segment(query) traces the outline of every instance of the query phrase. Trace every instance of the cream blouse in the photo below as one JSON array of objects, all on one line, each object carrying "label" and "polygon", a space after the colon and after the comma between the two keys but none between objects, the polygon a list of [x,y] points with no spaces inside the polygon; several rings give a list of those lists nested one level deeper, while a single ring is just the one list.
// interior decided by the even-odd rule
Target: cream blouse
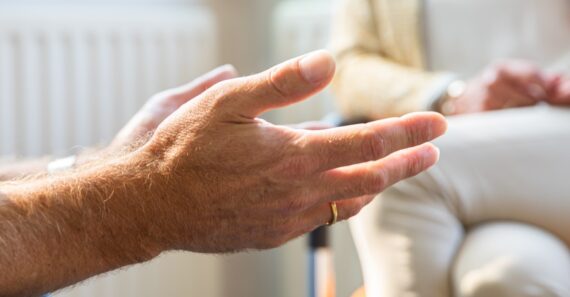
[{"label": "cream blouse", "polygon": [[410,112],[427,109],[456,76],[469,78],[497,59],[512,58],[530,59],[543,66],[549,66],[570,51],[570,0],[340,0],[333,23],[331,47],[337,58],[337,74],[333,82],[333,88],[341,113],[347,118],[366,117],[373,119],[400,115]]}]

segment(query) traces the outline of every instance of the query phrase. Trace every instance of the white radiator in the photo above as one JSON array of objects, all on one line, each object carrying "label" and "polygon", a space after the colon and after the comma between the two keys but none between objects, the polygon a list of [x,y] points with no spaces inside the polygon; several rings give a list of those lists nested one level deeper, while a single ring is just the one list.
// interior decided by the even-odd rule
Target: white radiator
[{"label": "white radiator", "polygon": [[[153,93],[185,82],[214,67],[217,62],[216,30],[213,16],[206,8],[187,6],[173,8],[136,6],[122,7],[74,7],[53,5],[48,7],[7,5],[0,3],[0,156],[35,156],[45,154],[66,154],[75,145],[87,146],[107,142],[129,118]],[[147,264],[99,277],[55,295],[60,297],[131,296],[187,296],[194,293],[210,296],[219,296],[220,261],[212,257],[173,253]]]},{"label": "white radiator", "polygon": [[85,146],[107,142],[148,97],[158,91],[187,81],[214,66],[217,58],[215,41],[217,37],[213,19],[208,10],[198,7],[182,7],[172,8],[136,6],[132,7],[74,7],[53,5],[44,7],[7,5],[3,4],[0,8],[0,156],[35,156],[43,154],[66,154],[73,145]]}]

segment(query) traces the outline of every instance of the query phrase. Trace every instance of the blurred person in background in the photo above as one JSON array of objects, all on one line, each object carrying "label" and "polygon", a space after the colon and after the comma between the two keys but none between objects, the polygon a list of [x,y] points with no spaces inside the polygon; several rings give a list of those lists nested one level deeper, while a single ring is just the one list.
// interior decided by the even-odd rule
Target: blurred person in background
[{"label": "blurred person in background", "polygon": [[470,1],[420,0],[399,1],[381,0],[343,1],[334,22],[332,46],[338,59],[338,72],[332,85],[342,114],[346,118],[360,118],[377,119],[422,110],[436,110],[448,115],[454,115],[529,106],[542,102],[557,104],[567,104],[570,99],[570,79],[558,73],[551,73],[544,69],[570,59],[570,4],[564,0],[539,1],[535,0]]},{"label": "blurred person in background", "polygon": [[95,275],[152,259],[163,252],[181,250],[205,253],[219,253],[276,247],[319,226],[336,222],[353,216],[383,189],[396,182],[425,170],[438,160],[438,150],[427,142],[445,132],[445,119],[436,113],[421,113],[360,125],[316,131],[273,125],[256,117],[263,112],[300,101],[327,87],[335,72],[335,63],[329,53],[319,51],[286,62],[259,74],[237,78],[234,68],[228,66],[217,69],[187,85],[160,93],[151,99],[103,152],[88,154],[50,166],[47,173],[41,162],[3,170],[4,179],[11,179],[0,184],[0,296],[35,296],[65,287]]},{"label": "blurred person in background", "polygon": [[568,70],[570,47],[570,0],[342,0],[333,24],[332,45],[338,60],[338,72],[332,85],[344,118],[374,120],[421,110],[432,110],[457,117],[450,118],[450,132],[436,143],[442,150],[442,158],[436,167],[426,173],[392,187],[352,222],[352,228],[363,267],[366,293],[371,296],[570,296],[570,258],[567,247],[570,243],[570,159],[567,148],[570,144],[570,110],[563,107],[570,106],[570,78],[560,70]]}]

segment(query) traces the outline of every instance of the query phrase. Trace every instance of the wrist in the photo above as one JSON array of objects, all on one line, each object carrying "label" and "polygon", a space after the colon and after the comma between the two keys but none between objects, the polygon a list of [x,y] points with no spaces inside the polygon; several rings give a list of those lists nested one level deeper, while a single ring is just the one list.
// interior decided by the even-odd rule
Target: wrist
[{"label": "wrist", "polygon": [[456,102],[459,98],[465,94],[467,87],[466,82],[461,80],[456,80],[451,83],[447,88],[438,101],[436,106],[436,110],[444,115],[453,115],[457,113]]},{"label": "wrist", "polygon": [[95,195],[100,195],[99,199],[93,200],[93,208],[105,211],[110,219],[102,220],[101,226],[103,231],[109,235],[109,244],[117,242],[117,248],[123,252],[123,258],[131,264],[150,260],[167,249],[168,243],[161,231],[161,226],[155,224],[160,208],[158,204],[162,197],[160,192],[155,190],[155,183],[161,184],[162,176],[153,162],[143,154],[131,153],[110,161],[96,170],[93,181],[93,190]]}]

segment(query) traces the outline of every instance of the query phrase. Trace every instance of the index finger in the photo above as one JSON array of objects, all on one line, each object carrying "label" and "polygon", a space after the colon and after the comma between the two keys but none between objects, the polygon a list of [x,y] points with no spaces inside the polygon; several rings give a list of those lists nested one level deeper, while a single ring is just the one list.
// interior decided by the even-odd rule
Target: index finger
[{"label": "index finger", "polygon": [[447,123],[444,117],[437,113],[427,112],[409,114],[402,117],[386,119],[364,124],[343,127],[321,131],[309,131],[303,138],[299,152],[301,159],[310,160],[315,160],[314,168],[308,172],[319,172],[340,167],[377,160],[403,149],[416,146],[432,140],[444,134],[447,128]]},{"label": "index finger", "polygon": [[203,75],[184,85],[171,89],[172,96],[171,97],[177,107],[180,106],[189,100],[199,95],[211,87],[220,82],[226,80],[236,78],[238,74],[237,70],[231,65],[227,64],[219,67]]}]

